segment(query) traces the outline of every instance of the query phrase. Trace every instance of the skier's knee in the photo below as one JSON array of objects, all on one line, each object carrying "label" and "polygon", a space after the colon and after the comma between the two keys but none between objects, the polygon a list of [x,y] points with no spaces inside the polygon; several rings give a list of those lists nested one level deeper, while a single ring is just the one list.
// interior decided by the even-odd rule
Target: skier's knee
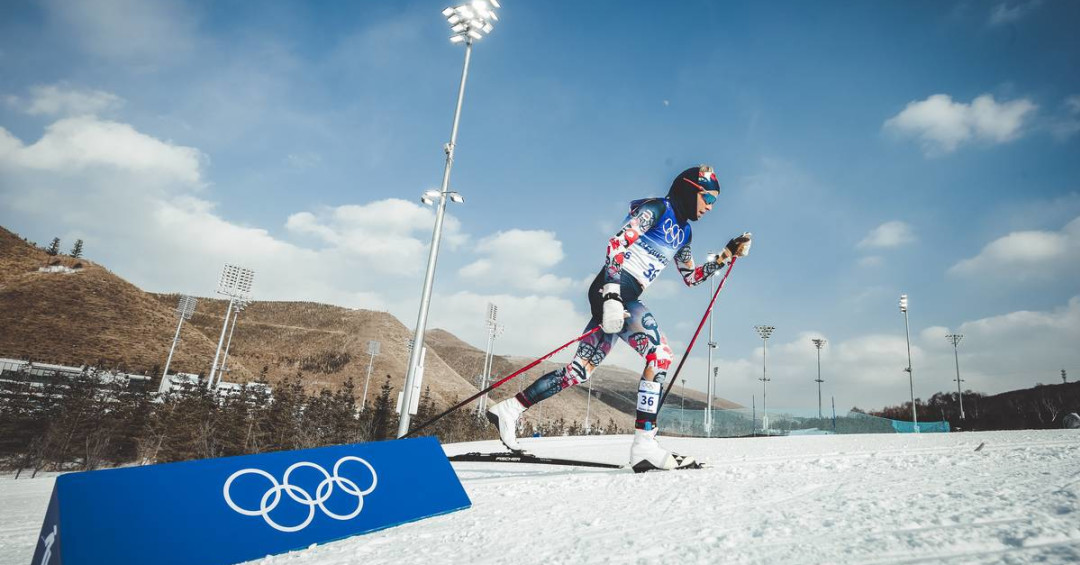
[{"label": "skier's knee", "polygon": [[565,367],[564,388],[578,384],[587,381],[591,374],[594,368],[590,363],[582,361],[578,359],[574,359]]},{"label": "skier's knee", "polygon": [[670,348],[666,343],[662,342],[659,346],[653,348],[646,356],[646,367],[652,374],[654,379],[659,379],[662,375],[666,375],[667,370],[669,369],[673,360],[673,354]]}]

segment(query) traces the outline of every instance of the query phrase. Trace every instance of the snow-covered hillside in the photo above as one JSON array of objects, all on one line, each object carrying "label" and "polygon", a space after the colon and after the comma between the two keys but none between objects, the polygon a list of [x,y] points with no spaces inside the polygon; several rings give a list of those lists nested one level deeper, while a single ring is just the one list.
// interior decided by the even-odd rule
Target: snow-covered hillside
[{"label": "snow-covered hillside", "polygon": [[[598,470],[513,464],[454,463],[473,504],[471,509],[260,561],[264,563],[340,564],[367,563],[910,563],[914,562],[1013,563],[1074,563],[1080,561],[1080,433],[1065,430],[907,435],[806,436],[747,439],[664,439],[663,443],[702,459],[710,466],[704,470],[636,475],[627,470]],[[19,480],[0,479],[0,563],[28,563],[53,479]],[[527,439],[523,444],[537,454],[622,462],[628,454],[630,436]],[[496,449],[494,441],[445,446],[449,454]]]}]

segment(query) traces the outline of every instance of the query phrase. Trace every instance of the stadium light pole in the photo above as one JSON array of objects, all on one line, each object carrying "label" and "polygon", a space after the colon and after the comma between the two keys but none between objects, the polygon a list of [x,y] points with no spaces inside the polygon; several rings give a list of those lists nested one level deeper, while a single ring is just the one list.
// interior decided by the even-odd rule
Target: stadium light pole
[{"label": "stadium light pole", "polygon": [[[713,361],[713,350],[717,348],[717,343],[714,338],[714,326],[713,321],[714,311],[710,310],[709,317],[708,357],[706,377],[707,401],[703,424],[705,428],[707,437],[711,437],[711,430],[713,422],[712,413],[713,391],[710,385],[710,374],[715,380],[715,373],[712,365]],[[717,255],[713,253],[709,253],[706,258],[707,263],[715,262]],[[713,295],[715,288],[715,279],[710,276],[710,296]]]},{"label": "stadium light pole", "polygon": [[457,134],[471,55],[472,43],[492,31],[494,21],[499,20],[493,10],[500,7],[498,0],[477,0],[471,3],[444,9],[442,13],[451,27],[452,35],[450,39],[452,43],[466,43],[465,55],[450,140],[444,147],[445,159],[444,172],[440,189],[425,192],[420,201],[430,205],[438,196],[438,205],[422,295],[414,336],[415,346],[411,353],[404,386],[398,430],[398,438],[409,432],[410,419],[409,408],[412,402],[413,387],[423,345],[445,209],[447,198],[460,204],[464,201],[461,195],[448,189],[451,170],[453,165]]},{"label": "stadium light pole", "polygon": [[908,365],[905,370],[909,375],[909,382],[911,397],[914,429],[915,433],[919,433],[915,400],[913,389],[913,375],[911,358],[910,337],[908,314],[908,294],[901,294],[899,301],[899,305],[900,311],[904,314],[905,324],[905,332],[907,347]]},{"label": "stadium light pole", "polygon": [[965,415],[963,407],[963,402],[961,386],[962,380],[960,374],[958,360],[958,343],[964,338],[963,334],[948,334],[946,337],[948,341],[954,345],[954,357],[956,368],[956,379],[958,391],[960,414],[961,421],[965,419]]},{"label": "stadium light pole", "polygon": [[682,384],[682,388],[680,396],[681,404],[680,408],[679,429],[684,432],[686,431],[685,410],[686,378],[681,379]]},{"label": "stadium light pole", "polygon": [[823,338],[813,338],[811,340],[817,351],[817,369],[818,375],[815,381],[818,386],[819,414],[819,419],[823,419],[822,408],[822,401],[821,384],[824,382],[821,378],[821,372],[820,353],[823,346],[828,342]]},{"label": "stadium light pole", "polygon": [[[236,301],[231,327],[229,331],[229,335],[222,357],[220,373],[226,373],[230,371],[228,368],[227,361],[229,351],[240,312],[244,310],[250,303],[241,299]],[[219,385],[221,379],[219,378]]]},{"label": "stadium light pole", "polygon": [[368,352],[370,356],[369,361],[363,394],[363,399],[361,409],[362,413],[366,408],[368,391],[373,365],[373,361],[375,356],[379,355],[380,351],[380,342],[375,340],[368,341]]},{"label": "stadium light pole", "polygon": [[[497,318],[498,306],[492,303],[488,303],[487,312],[485,323],[488,331],[488,340],[481,377],[481,390],[487,388],[490,379],[493,362],[493,347],[495,338],[502,334],[503,327],[497,324]],[[489,396],[485,394],[478,400],[476,413],[478,417],[482,417],[486,408]]]},{"label": "stadium light pole", "polygon": [[254,276],[254,271],[244,268],[229,264],[225,264],[221,276],[217,293],[230,297],[219,341],[207,383],[207,389],[213,389],[215,376],[218,370],[218,363],[224,342],[225,335],[229,325],[229,321],[235,300],[245,299],[249,296]]},{"label": "stadium light pole", "polygon": [[158,392],[163,393],[167,390],[169,381],[168,376],[168,372],[175,349],[180,339],[180,333],[183,322],[190,319],[197,304],[197,299],[187,295],[182,295],[179,299],[178,305],[176,309],[176,315],[179,320],[169,354],[163,370]]},{"label": "stadium light pole", "polygon": [[586,435],[589,435],[591,426],[591,402],[592,384],[595,377],[593,377],[588,379],[587,402],[587,408],[585,420],[585,431]]},{"label": "stadium light pole", "polygon": [[763,383],[763,407],[762,430],[767,436],[768,422],[766,404],[767,381],[771,380],[767,378],[767,341],[771,335],[775,328],[767,325],[758,325],[753,327],[763,340],[763,377],[760,379]]},{"label": "stadium light pole", "polygon": [[716,396],[716,388],[718,373],[718,367],[714,367],[712,375],[711,390],[710,402],[707,408],[707,412],[709,412],[709,427],[707,431],[707,437],[711,437],[711,430],[715,421],[714,408],[711,399]]}]

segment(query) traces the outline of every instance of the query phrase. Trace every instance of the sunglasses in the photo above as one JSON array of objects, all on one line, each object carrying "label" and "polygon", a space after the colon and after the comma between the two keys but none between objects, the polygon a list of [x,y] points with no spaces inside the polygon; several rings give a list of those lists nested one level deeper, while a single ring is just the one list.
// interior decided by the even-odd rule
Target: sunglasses
[{"label": "sunglasses", "polygon": [[[684,177],[683,181],[684,180],[692,185],[701,192],[701,195],[705,203],[709,205],[716,204],[717,196],[712,194],[703,186]],[[715,190],[719,191],[718,184]],[[715,179],[713,179],[713,183],[715,183]]]}]

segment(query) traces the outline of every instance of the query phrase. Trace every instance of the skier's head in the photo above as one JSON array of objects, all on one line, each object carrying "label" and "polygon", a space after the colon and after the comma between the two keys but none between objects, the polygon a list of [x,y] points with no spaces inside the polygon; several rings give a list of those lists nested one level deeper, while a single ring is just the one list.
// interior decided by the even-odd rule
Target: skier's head
[{"label": "skier's head", "polygon": [[674,206],[680,219],[695,221],[701,218],[706,212],[710,211],[715,203],[720,191],[720,186],[713,168],[706,164],[686,169],[675,178],[670,188],[667,196]]}]

